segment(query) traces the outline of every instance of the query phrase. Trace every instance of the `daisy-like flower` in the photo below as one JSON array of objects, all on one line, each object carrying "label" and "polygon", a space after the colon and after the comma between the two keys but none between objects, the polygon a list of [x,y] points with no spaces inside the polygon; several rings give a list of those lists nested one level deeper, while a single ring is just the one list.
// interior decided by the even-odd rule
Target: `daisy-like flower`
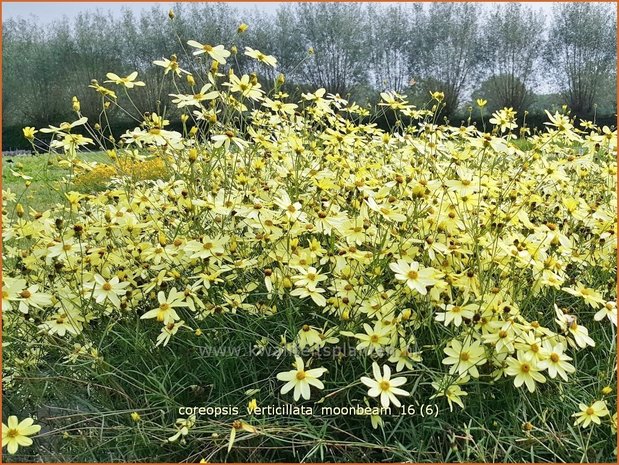
[{"label": "daisy-like flower", "polygon": [[42,426],[38,425],[34,425],[34,420],[31,418],[26,418],[19,423],[17,416],[11,415],[8,419],[7,424],[2,423],[2,447],[7,447],[8,454],[15,454],[17,451],[19,446],[26,447],[32,445],[33,441],[28,437],[39,432]]},{"label": "daisy-like flower", "polygon": [[475,312],[479,307],[479,305],[472,304],[464,305],[458,305],[446,304],[444,312],[441,312],[436,315],[436,321],[443,322],[446,327],[452,322],[457,328],[461,325],[464,319],[472,319],[475,314]]},{"label": "daisy-like flower", "polygon": [[308,288],[309,289],[316,289],[319,283],[328,279],[326,275],[321,275],[319,271],[314,267],[310,266],[306,269],[299,267],[299,274],[292,277],[295,283],[295,286]]},{"label": "daisy-like flower", "polygon": [[176,288],[172,288],[167,298],[164,292],[160,291],[158,294],[158,300],[159,306],[147,312],[140,317],[142,319],[147,319],[154,318],[166,325],[174,322],[180,320],[180,318],[174,309],[177,307],[183,307],[188,305],[184,300],[184,292],[178,292]]},{"label": "daisy-like flower", "polygon": [[403,260],[398,260],[397,263],[391,263],[389,266],[392,271],[394,271],[396,279],[400,281],[404,281],[411,290],[415,290],[423,295],[427,294],[426,288],[434,285],[440,280],[436,278],[441,274],[432,267],[420,269],[420,265],[418,262],[414,261],[409,264]]},{"label": "daisy-like flower", "polygon": [[52,302],[50,294],[39,292],[39,285],[35,284],[25,289],[20,292],[20,296],[19,309],[22,313],[27,314],[30,307],[39,308],[45,307],[51,305]]},{"label": "daisy-like flower", "polygon": [[389,345],[389,327],[381,325],[378,321],[373,328],[365,322],[363,325],[365,333],[354,334],[354,337],[361,341],[356,347],[356,350],[362,350],[367,349],[368,355],[375,351],[378,353],[382,353],[384,346]]},{"label": "daisy-like flower", "polygon": [[617,303],[614,301],[608,301],[594,316],[594,321],[599,321],[606,317],[610,320],[611,323],[617,326]]},{"label": "daisy-like flower", "polygon": [[567,287],[561,288],[566,292],[572,295],[583,298],[586,304],[594,308],[598,308],[600,306],[605,304],[605,300],[603,298],[601,294],[594,289],[586,287],[583,283],[578,282],[575,289]]},{"label": "daisy-like flower", "polygon": [[535,358],[526,357],[522,352],[517,352],[517,359],[513,357],[509,357],[507,360],[507,368],[505,369],[505,373],[510,376],[514,376],[514,385],[519,388],[522,384],[526,384],[527,389],[531,392],[535,392],[536,382],[543,383],[547,380],[540,372],[540,368]]},{"label": "daisy-like flower", "polygon": [[295,356],[295,369],[290,371],[279,373],[276,375],[276,379],[287,382],[281,389],[281,394],[286,394],[294,388],[293,398],[297,402],[301,396],[306,400],[310,399],[310,385],[320,389],[324,389],[324,385],[319,379],[327,370],[324,368],[318,368],[305,370],[304,363],[301,357]]},{"label": "daisy-like flower", "polygon": [[604,401],[596,401],[588,406],[582,403],[579,404],[580,412],[575,412],[572,416],[576,418],[574,424],[575,426],[580,425],[584,428],[588,427],[592,423],[601,424],[600,418],[609,415],[608,409]]},{"label": "daisy-like flower", "polygon": [[107,280],[98,274],[94,276],[95,282],[92,286],[93,290],[93,296],[95,299],[96,303],[103,303],[107,298],[116,308],[120,308],[121,303],[119,297],[124,296],[127,292],[125,288],[131,284],[128,282],[120,282],[119,278],[115,275],[112,279]]},{"label": "daisy-like flower", "polygon": [[459,384],[467,382],[470,377],[466,376],[462,378],[458,378],[455,382],[448,377],[444,378],[441,382],[432,382],[432,386],[437,392],[429,398],[432,399],[440,397],[445,397],[447,400],[451,411],[453,411],[453,403],[455,403],[464,409],[464,405],[461,398],[469,394],[461,388]]},{"label": "daisy-like flower", "polygon": [[547,340],[544,345],[544,349],[547,355],[546,359],[539,362],[539,369],[547,369],[549,377],[554,379],[558,375],[566,381],[568,380],[567,373],[574,373],[576,370],[574,366],[568,362],[573,359],[562,352],[565,350],[563,344],[559,343],[554,346],[552,346]]},{"label": "daisy-like flower", "polygon": [[226,50],[223,45],[212,46],[208,44],[202,44],[194,40],[189,40],[187,43],[188,45],[197,49],[193,53],[193,55],[198,55],[206,53],[214,60],[222,64],[226,64],[226,58],[230,56],[230,51]]},{"label": "daisy-like flower", "polygon": [[162,345],[165,347],[168,343],[171,337],[176,334],[181,327],[185,326],[183,320],[169,323],[162,327],[161,332],[157,338],[156,346]]},{"label": "daisy-like flower", "polygon": [[2,297],[2,309],[5,311],[12,309],[11,301],[19,301],[21,292],[26,288],[27,284],[26,279],[16,278],[12,278],[7,276],[3,276]]},{"label": "daisy-like flower", "polygon": [[450,374],[454,374],[463,375],[467,374],[476,378],[480,375],[476,366],[486,362],[484,347],[477,341],[463,344],[456,339],[453,339],[449,347],[444,348],[445,355],[449,355],[441,362],[446,365],[451,365]]},{"label": "daisy-like flower", "polygon": [[139,72],[135,71],[125,77],[120,77],[114,73],[107,73],[106,76],[109,79],[103,82],[108,83],[114,83],[129,89],[136,87],[140,87],[145,86],[144,82],[135,80]]},{"label": "daisy-like flower", "polygon": [[176,55],[172,55],[171,59],[164,58],[161,60],[156,60],[152,63],[158,66],[164,67],[164,75],[167,75],[171,71],[177,75],[177,76],[181,76],[181,72],[182,73],[190,74],[187,71],[181,68],[178,63]]},{"label": "daisy-like flower", "polygon": [[361,382],[370,388],[367,394],[371,397],[380,397],[380,402],[383,407],[388,408],[391,402],[397,407],[401,406],[399,399],[395,396],[409,396],[410,393],[398,387],[404,385],[408,380],[404,377],[399,377],[391,379],[391,368],[387,365],[383,365],[383,373],[381,374],[380,368],[375,361],[372,365],[374,379],[367,377],[361,377]]},{"label": "daisy-like flower", "polygon": [[168,438],[168,442],[176,442],[179,438],[183,438],[189,434],[189,432],[194,426],[196,422],[196,418],[195,415],[190,415],[187,419],[181,418],[177,419],[175,423],[175,428],[176,426],[177,431],[174,435]]},{"label": "daisy-like flower", "polygon": [[236,75],[232,74],[229,77],[229,82],[222,84],[229,87],[231,92],[237,92],[245,97],[256,100],[262,96],[263,92],[261,89],[261,84],[258,83],[251,80],[249,76],[245,74],[239,79]]},{"label": "daisy-like flower", "polygon": [[253,49],[249,47],[245,47],[245,55],[253,58],[272,67],[276,67],[277,63],[276,58],[270,55],[266,55],[258,50]]}]

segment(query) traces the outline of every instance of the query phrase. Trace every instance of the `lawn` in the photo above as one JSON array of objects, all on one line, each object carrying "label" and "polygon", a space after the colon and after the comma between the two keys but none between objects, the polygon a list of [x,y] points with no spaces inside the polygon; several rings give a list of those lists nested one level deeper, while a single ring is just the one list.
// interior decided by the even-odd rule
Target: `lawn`
[{"label": "lawn", "polygon": [[[2,186],[4,190],[9,189],[17,195],[18,201],[22,206],[32,208],[38,211],[46,210],[56,203],[64,201],[64,193],[67,186],[62,181],[69,173],[69,169],[58,165],[59,158],[56,154],[43,154],[28,156],[2,156]],[[103,150],[95,152],[80,152],[79,159],[89,162],[109,163],[110,159]]]}]

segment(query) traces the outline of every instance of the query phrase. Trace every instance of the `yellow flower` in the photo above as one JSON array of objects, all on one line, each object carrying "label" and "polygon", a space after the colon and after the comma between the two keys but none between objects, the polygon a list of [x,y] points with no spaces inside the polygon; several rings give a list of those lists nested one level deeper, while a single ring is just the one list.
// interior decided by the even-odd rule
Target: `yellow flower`
[{"label": "yellow flower", "polygon": [[186,43],[197,50],[193,52],[193,55],[198,55],[206,53],[214,60],[222,64],[226,64],[226,58],[230,56],[230,52],[225,49],[223,45],[213,46],[206,44],[202,44],[194,40],[191,40]]},{"label": "yellow flower", "polygon": [[604,401],[596,401],[588,406],[581,403],[579,404],[580,412],[575,413],[571,416],[576,418],[574,424],[575,426],[580,425],[584,428],[588,427],[592,423],[601,424],[600,418],[609,415],[608,409]]},{"label": "yellow flower", "polygon": [[22,129],[24,137],[29,140],[33,140],[34,139],[34,135],[38,132],[34,127],[25,127]]},{"label": "yellow flower", "polygon": [[485,362],[485,351],[478,341],[463,344],[456,339],[451,341],[450,347],[446,347],[444,351],[447,356],[441,363],[448,365],[452,365],[449,372],[452,374],[466,375],[467,374],[476,378],[480,375],[476,366]]},{"label": "yellow flower", "polygon": [[248,412],[253,413],[255,410],[258,406],[256,399],[255,398],[248,402]]},{"label": "yellow flower", "polygon": [[38,433],[41,429],[41,425],[34,425],[34,420],[31,418],[26,418],[19,423],[16,416],[13,415],[8,418],[7,426],[2,422],[2,447],[7,447],[8,454],[15,454],[17,451],[19,446],[26,447],[32,445],[33,441],[28,436]]},{"label": "yellow flower", "polygon": [[140,421],[141,420],[141,416],[136,412],[132,412],[130,416],[131,416],[132,421],[136,422],[136,423]]},{"label": "yellow flower", "polygon": [[540,368],[535,358],[529,358],[523,355],[522,352],[517,352],[517,359],[513,357],[509,357],[507,361],[508,366],[505,370],[506,375],[514,376],[514,385],[519,388],[522,384],[526,384],[528,390],[531,392],[535,392],[535,382],[545,383],[546,379],[540,372]]},{"label": "yellow flower", "polygon": [[248,28],[250,26],[246,25],[248,24],[242,23],[238,26],[237,31],[239,34],[245,32]]},{"label": "yellow flower", "polygon": [[479,99],[476,100],[476,104],[481,108],[485,107],[487,103],[487,100],[479,98]]},{"label": "yellow flower", "polygon": [[278,380],[288,382],[281,388],[281,393],[285,394],[294,388],[294,400],[298,401],[301,396],[305,399],[310,399],[310,386],[313,386],[319,389],[324,389],[324,385],[319,379],[327,370],[324,368],[317,368],[305,371],[303,359],[297,356],[295,358],[295,370],[279,373],[275,376]]},{"label": "yellow flower", "polygon": [[395,274],[396,280],[405,281],[406,285],[412,290],[416,290],[420,295],[427,295],[427,290],[426,288],[434,285],[440,281],[436,278],[441,274],[431,267],[425,268],[420,268],[420,264],[415,261],[408,263],[403,260],[398,260],[397,263],[392,263],[388,266]]},{"label": "yellow flower", "polygon": [[245,55],[249,56],[270,66],[276,67],[277,63],[276,58],[270,55],[266,55],[259,51],[260,50],[255,50],[249,47],[245,47],[246,51],[245,50]]},{"label": "yellow flower", "polygon": [[109,73],[105,76],[109,79],[103,82],[109,83],[108,82],[117,84],[118,85],[126,87],[128,90],[136,86],[140,87],[145,85],[145,83],[141,81],[135,81],[138,75],[137,70],[125,77],[120,77],[114,73]]},{"label": "yellow flower", "polygon": [[391,368],[387,365],[383,365],[383,372],[381,375],[380,367],[375,361],[372,365],[374,379],[367,377],[361,377],[361,382],[370,388],[367,394],[371,397],[380,397],[380,402],[383,408],[388,408],[391,402],[397,407],[401,406],[399,399],[395,396],[410,396],[409,392],[399,388],[407,382],[407,378],[403,377],[391,378]]}]

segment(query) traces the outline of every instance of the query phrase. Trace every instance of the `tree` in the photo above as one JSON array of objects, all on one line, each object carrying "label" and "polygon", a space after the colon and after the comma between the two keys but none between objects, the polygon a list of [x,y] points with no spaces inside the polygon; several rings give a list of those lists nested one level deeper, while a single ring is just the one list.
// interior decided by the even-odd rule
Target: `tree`
[{"label": "tree", "polygon": [[385,90],[403,92],[409,85],[415,66],[419,48],[419,35],[414,33],[414,23],[423,13],[421,4],[416,3],[404,6],[398,5],[385,8],[371,4],[368,5],[367,13],[369,30],[371,40],[370,53],[371,69],[375,88],[380,91]]},{"label": "tree", "polygon": [[488,94],[486,98],[491,99],[490,103],[499,108],[511,107],[517,111],[521,112],[531,104],[532,93],[531,89],[540,51],[543,47],[543,40],[544,21],[541,16],[536,14],[529,8],[517,3],[509,3],[504,5],[496,6],[488,16],[482,37],[482,62],[486,71],[487,80],[484,87]]},{"label": "tree", "polygon": [[553,22],[551,26],[546,48],[546,61],[553,73],[555,81],[561,89],[564,99],[574,113],[582,117],[591,115],[597,97],[606,78],[616,68],[616,13],[614,5],[599,3],[561,3],[555,5]]},{"label": "tree", "polygon": [[479,88],[475,89],[472,94],[473,103],[477,99],[483,99],[488,101],[487,107],[487,111],[493,112],[506,107],[515,109],[520,115],[525,110],[529,109],[535,98],[535,94],[516,76],[512,74],[501,74],[497,75],[493,75],[482,82]]},{"label": "tree", "polygon": [[312,59],[305,62],[301,68],[301,76],[306,82],[315,87],[324,87],[330,92],[345,95],[355,86],[365,83],[368,79],[369,57],[370,44],[365,33],[363,6],[358,3],[347,4],[337,3],[299,3],[294,6],[293,10],[295,14],[295,31],[303,40],[307,49],[313,49]]},{"label": "tree", "polygon": [[420,34],[423,39],[421,49],[422,72],[419,79],[434,83],[438,87],[431,90],[441,91],[445,94],[444,103],[444,111],[448,116],[453,114],[457,107],[468,80],[473,80],[478,72],[481,59],[478,36],[479,20],[481,11],[479,4],[471,3],[434,3],[429,6],[428,13],[424,19]]}]

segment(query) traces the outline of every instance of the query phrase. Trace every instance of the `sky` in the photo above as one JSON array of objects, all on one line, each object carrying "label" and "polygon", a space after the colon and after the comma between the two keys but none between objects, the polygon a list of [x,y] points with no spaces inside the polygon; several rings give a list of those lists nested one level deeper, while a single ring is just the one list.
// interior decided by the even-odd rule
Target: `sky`
[{"label": "sky", "polygon": [[[115,15],[120,15],[121,11],[126,8],[138,13],[144,9],[148,9],[155,3],[166,9],[171,8],[175,2],[12,2],[2,1],[2,16],[4,20],[20,17],[36,16],[41,24],[59,20],[64,16],[72,19],[80,12],[100,10],[105,11],[110,11]],[[229,2],[236,7],[249,11],[260,11],[266,13],[274,13],[283,2],[247,2]],[[554,2],[527,2],[528,5],[541,13],[549,13]],[[395,4],[398,2],[380,2],[385,5]]]}]

